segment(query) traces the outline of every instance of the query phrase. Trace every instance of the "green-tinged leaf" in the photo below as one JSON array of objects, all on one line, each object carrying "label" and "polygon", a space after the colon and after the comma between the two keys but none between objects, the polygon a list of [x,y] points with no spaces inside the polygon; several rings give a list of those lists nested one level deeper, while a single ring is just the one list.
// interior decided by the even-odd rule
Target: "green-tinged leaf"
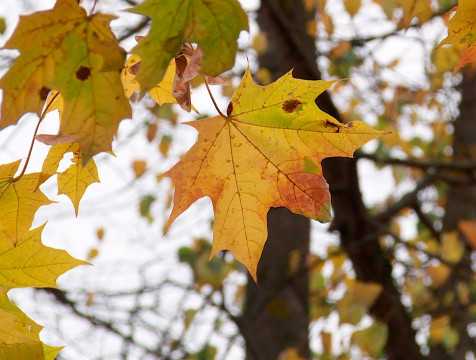
[{"label": "green-tinged leaf", "polygon": [[374,358],[378,357],[382,351],[386,343],[388,334],[388,330],[386,324],[377,323],[373,323],[370,327],[360,330],[354,332],[351,337],[351,343],[356,345],[360,348],[362,352]]},{"label": "green-tinged leaf", "polygon": [[40,190],[36,190],[40,173],[35,173],[23,175],[18,181],[13,181],[13,177],[17,171],[21,161],[18,161],[0,166],[0,236],[4,236],[8,238],[15,244],[19,241],[22,236],[28,231],[32,224],[36,212],[40,206],[52,203]]},{"label": "green-tinged leaf", "polygon": [[237,39],[240,32],[248,29],[247,17],[237,0],[185,0],[181,1],[173,0],[146,0],[129,11],[147,16],[152,19],[152,24],[148,35],[133,49],[132,53],[139,55],[142,61],[137,78],[143,91],[148,91],[161,81],[170,61],[178,52],[184,41],[198,43],[203,50],[202,73],[208,75],[217,75],[231,68],[234,63],[237,47]]},{"label": "green-tinged leaf", "polygon": [[16,246],[6,238],[0,236],[0,286],[7,287],[56,287],[56,281],[59,276],[65,272],[79,265],[88,263],[71,257],[66,251],[47,247],[42,244],[41,239],[41,235],[44,225],[28,232]]},{"label": "green-tinged leaf", "polygon": [[4,17],[0,17],[0,34],[4,34],[4,33],[6,30],[6,21]]},{"label": "green-tinged leaf", "polygon": [[43,348],[44,352],[44,360],[54,360],[59,353],[60,353],[63,348],[64,347],[53,347],[42,343]]},{"label": "green-tinged leaf", "polygon": [[50,90],[59,90],[64,102],[64,107],[60,123],[60,135],[76,135],[84,156],[89,157],[99,152],[111,150],[111,142],[117,130],[120,120],[131,117],[131,110],[122,86],[119,72],[124,65],[125,53],[120,47],[109,27],[109,22],[116,17],[99,13],[89,16],[76,0],[58,0],[52,10],[44,11],[21,17],[19,24],[12,36],[4,46],[8,49],[19,49],[20,55],[0,81],[0,87],[4,89],[1,114],[0,129],[16,123],[23,114],[33,112],[39,115]]},{"label": "green-tinged leaf", "polygon": [[149,223],[152,223],[154,219],[150,212],[151,208],[153,204],[156,200],[157,198],[153,195],[148,194],[142,197],[140,201],[139,207],[140,213],[141,216],[148,219]]}]

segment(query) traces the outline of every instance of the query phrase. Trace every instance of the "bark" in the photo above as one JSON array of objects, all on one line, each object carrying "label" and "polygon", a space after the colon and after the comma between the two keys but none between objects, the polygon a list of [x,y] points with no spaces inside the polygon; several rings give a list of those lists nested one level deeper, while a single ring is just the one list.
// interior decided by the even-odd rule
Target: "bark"
[{"label": "bark", "polygon": [[[308,359],[310,355],[308,342],[309,332],[309,307],[308,274],[305,269],[309,248],[310,223],[308,219],[292,213],[286,209],[271,209],[268,216],[268,238],[258,268],[258,286],[249,278],[247,289],[247,299],[243,319],[243,328],[247,351],[247,360],[276,360],[286,348],[295,348],[303,358]],[[282,0],[270,2],[264,0],[258,12],[258,21],[261,31],[267,35],[268,49],[259,56],[260,66],[269,70],[274,80],[283,75],[294,67],[293,76],[305,79],[316,79],[317,67],[309,68],[308,62],[295,48],[295,44],[291,37],[298,34],[300,43],[306,50],[306,56],[310,56],[315,65],[315,41],[306,33],[305,26],[314,14],[305,12],[299,0],[286,1]],[[283,21],[292,26],[295,32],[290,34],[283,25]],[[278,15],[272,8],[277,6],[279,10]],[[297,264],[291,264],[297,260]]]},{"label": "bark", "polygon": [[[450,305],[450,309],[445,309],[443,313],[452,314],[451,327],[458,331],[459,341],[454,349],[446,349],[440,345],[432,348],[430,354],[431,359],[464,359],[467,352],[476,350],[476,340],[469,336],[468,327],[472,321],[467,301],[459,296],[458,287],[466,286],[471,287],[473,273],[471,267],[471,256],[472,248],[460,232],[459,239],[465,246],[465,251],[461,260],[453,267],[451,276],[440,290],[438,295],[443,298],[447,292],[456,295]],[[460,113],[455,122],[453,144],[453,160],[457,162],[472,161],[476,159],[476,73],[466,69],[463,73],[463,79],[460,87],[462,98],[459,108]],[[446,209],[443,224],[443,232],[459,231],[458,222],[463,219],[476,221],[476,173],[472,170],[457,172],[460,176],[468,181],[451,185],[447,195]]]},{"label": "bark", "polygon": [[[279,352],[290,346],[299,349],[302,357],[309,358],[308,347],[301,342],[307,337],[308,326],[302,326],[309,321],[307,303],[304,297],[307,292],[307,273],[298,279],[278,282],[276,278],[287,274],[289,251],[297,247],[304,257],[308,248],[308,220],[305,225],[297,225],[283,209],[269,212],[269,236],[258,270],[259,288],[250,282],[247,288],[247,302],[243,317],[243,327],[248,360],[276,359]],[[360,192],[355,159],[333,159],[324,160],[324,174],[330,185],[334,213],[333,228],[340,232],[342,244],[353,264],[358,280],[380,283],[384,290],[370,311],[373,315],[388,326],[389,336],[385,350],[389,360],[404,359],[412,360],[423,359],[416,341],[410,318],[401,302],[400,295],[393,281],[391,264],[385,257],[377,241],[375,227],[367,216]],[[258,13],[259,28],[267,35],[268,49],[259,58],[261,67],[267,68],[275,79],[294,67],[294,76],[305,79],[321,79],[316,64],[316,50],[313,39],[306,33],[306,22],[315,14],[306,13],[300,0],[263,0]],[[329,95],[325,92],[316,101],[321,108],[339,120],[340,116]],[[265,310],[275,303],[288,315],[277,319],[276,314]],[[281,328],[294,329],[283,336]],[[273,229],[275,223],[281,227]],[[298,326],[302,330],[293,332]]]}]

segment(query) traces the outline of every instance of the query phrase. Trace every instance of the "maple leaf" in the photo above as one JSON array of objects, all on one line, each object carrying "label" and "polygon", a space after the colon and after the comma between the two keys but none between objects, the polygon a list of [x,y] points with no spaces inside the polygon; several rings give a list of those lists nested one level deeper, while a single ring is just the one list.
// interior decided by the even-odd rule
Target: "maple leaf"
[{"label": "maple leaf", "polygon": [[175,57],[184,42],[198,43],[204,51],[202,73],[209,75],[217,75],[231,68],[234,63],[237,47],[236,41],[240,32],[249,28],[246,14],[237,0],[186,0],[182,1],[172,0],[146,0],[128,11],[147,16],[152,19],[152,24],[148,35],[140,41],[138,45],[132,49],[132,53],[139,55],[143,62],[140,68],[137,78],[143,90],[147,91],[160,82],[171,59]]},{"label": "maple leaf", "polygon": [[4,89],[1,117],[0,129],[16,123],[24,113],[33,112],[39,115],[50,90],[60,91],[64,101],[63,115],[60,124],[60,135],[75,135],[78,139],[83,155],[89,157],[99,152],[111,150],[111,142],[117,130],[120,120],[131,117],[131,109],[120,81],[119,72],[123,67],[125,55],[109,27],[109,22],[116,17],[103,14],[87,15],[86,11],[79,6],[77,0],[58,0],[53,9],[22,17],[15,31],[4,47],[10,49],[18,49],[20,54],[8,71],[0,81],[0,87]]},{"label": "maple leaf", "polygon": [[355,16],[360,9],[361,7],[361,0],[344,0],[344,6],[346,10],[352,18]]},{"label": "maple leaf", "polygon": [[[190,80],[198,76],[202,66],[201,62],[203,53],[199,47],[194,51],[187,47],[183,46],[181,50],[181,54],[171,60],[161,81],[148,91],[154,101],[161,106],[166,103],[179,104],[183,110],[190,112],[192,109],[198,113],[198,110],[192,105],[191,100]],[[132,55],[127,59],[125,68],[121,71],[121,78],[125,91],[127,97],[130,98],[134,92],[141,90],[139,82],[137,80],[137,74],[142,63],[140,57],[136,55]],[[204,76],[210,85],[217,85],[230,86],[231,84],[228,80],[220,76]]]},{"label": "maple leaf", "polygon": [[62,348],[49,346],[41,342],[39,338],[39,333],[43,328],[32,320],[10,301],[7,295],[8,288],[0,287],[0,359],[7,359],[53,360]]},{"label": "maple leaf", "polygon": [[476,42],[472,44],[474,45],[468,46],[469,45],[464,45],[460,59],[455,67],[453,71],[453,75],[461,68],[465,65],[472,62],[476,61]]},{"label": "maple leaf", "polygon": [[455,67],[454,73],[467,63],[474,61],[476,61],[476,2],[473,0],[459,0],[455,15],[450,19],[448,26],[448,36],[439,43],[437,49],[446,44],[461,44],[465,45],[463,51],[460,62]]},{"label": "maple leaf", "polygon": [[[66,153],[73,152],[72,164],[64,171],[58,174],[58,194],[64,194],[68,196],[74,205],[76,216],[78,215],[79,203],[88,186],[93,183],[100,182],[96,164],[93,158],[89,158],[84,166],[78,142],[71,142],[68,137],[61,142],[57,143],[51,147],[43,164],[42,171],[38,179],[37,188],[50,177],[55,174],[61,161]],[[36,137],[43,142],[48,144],[63,140],[53,137],[52,141],[50,136],[42,135]]]},{"label": "maple leaf", "polygon": [[327,183],[322,175],[321,160],[333,156],[351,157],[356,149],[370,140],[382,134],[361,122],[351,122],[344,125],[319,109],[315,104],[315,98],[333,84],[331,82],[294,79],[290,72],[268,86],[262,87],[254,84],[248,68],[228,107],[227,116],[218,116],[187,123],[199,131],[198,141],[173,168],[163,175],[172,178],[175,185],[174,206],[166,228],[197,199],[208,195],[212,200],[215,216],[213,232],[214,239],[211,257],[221,250],[228,249],[245,265],[255,280],[258,262],[267,237],[267,213],[270,207],[285,207],[293,212],[321,221],[329,221],[330,194]]},{"label": "maple leaf", "polygon": [[[177,100],[172,95],[172,90],[174,78],[176,70],[175,65],[175,61],[173,58],[168,65],[164,75],[161,81],[148,91],[155,102],[161,106],[167,103],[177,103]],[[141,90],[140,85],[136,78],[141,64],[141,58],[136,55],[131,55],[127,60],[124,68],[121,73],[121,78],[125,91],[126,96],[130,98],[134,92]]]},{"label": "maple leaf", "polygon": [[52,203],[40,190],[36,190],[40,174],[38,173],[26,174],[17,180],[13,178],[20,164],[21,160],[18,161],[0,166],[0,236],[3,235],[9,238],[15,243],[26,233],[31,226],[35,213],[40,206]]},{"label": "maple leaf", "polygon": [[65,272],[79,265],[88,263],[71,257],[66,251],[47,247],[42,244],[41,239],[41,234],[45,225],[43,225],[26,233],[19,243],[16,244],[5,237],[0,237],[0,286],[3,287],[56,287],[56,279]]},{"label": "maple leaf", "polygon": [[44,360],[55,360],[60,351],[64,348],[62,347],[56,347],[50,346],[46,344],[42,343],[44,354]]},{"label": "maple leaf", "polygon": [[414,17],[418,17],[420,23],[427,21],[432,15],[431,0],[400,0],[403,9],[404,15],[402,21],[402,27],[407,28],[410,26],[411,22]]}]

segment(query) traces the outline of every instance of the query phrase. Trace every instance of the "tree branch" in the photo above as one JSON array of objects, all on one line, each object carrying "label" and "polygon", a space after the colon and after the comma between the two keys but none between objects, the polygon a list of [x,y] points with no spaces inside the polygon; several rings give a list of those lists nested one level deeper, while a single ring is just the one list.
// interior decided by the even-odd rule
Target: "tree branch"
[{"label": "tree branch", "polygon": [[365,159],[370,160],[374,162],[389,165],[398,165],[408,167],[418,168],[424,170],[436,169],[441,170],[476,170],[476,161],[464,161],[448,162],[444,162],[433,160],[405,159],[401,159],[389,157],[379,157],[373,154],[365,153],[358,151],[353,155],[357,159]]}]

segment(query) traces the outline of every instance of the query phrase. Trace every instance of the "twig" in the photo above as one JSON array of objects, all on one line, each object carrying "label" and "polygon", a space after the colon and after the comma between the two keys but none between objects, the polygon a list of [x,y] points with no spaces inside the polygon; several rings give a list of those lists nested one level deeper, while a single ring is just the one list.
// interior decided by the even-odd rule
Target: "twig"
[{"label": "twig", "polygon": [[138,24],[131,28],[127,29],[127,30],[125,33],[118,37],[118,41],[122,41],[134,35],[138,32],[143,29],[149,24],[150,20],[149,18],[143,18]]},{"label": "twig", "polygon": [[440,233],[436,230],[431,221],[423,212],[419,204],[415,203],[412,207],[421,222],[429,229],[431,233],[436,239],[440,239]]},{"label": "twig", "polygon": [[[398,26],[394,30],[383,34],[366,37],[350,39],[347,40],[343,39],[332,39],[332,41],[350,41],[353,46],[363,46],[365,43],[376,40],[383,40],[389,37],[398,35],[399,31],[406,31],[411,28],[418,28],[428,21],[422,23],[418,22],[410,25],[406,28],[403,26]],[[432,14],[431,19],[445,15],[447,12],[451,11],[454,6],[452,5],[448,7]]]},{"label": "twig", "polygon": [[437,169],[454,170],[476,170],[476,161],[445,162],[430,160],[406,159],[401,159],[389,157],[382,158],[375,155],[361,152],[356,152],[354,156],[357,159],[365,159],[373,161],[379,163],[390,165],[399,165],[427,170],[433,168]]},{"label": "twig", "polygon": [[414,190],[406,194],[382,212],[374,216],[372,219],[377,225],[386,223],[390,221],[394,216],[402,210],[409,207],[413,208],[418,202],[418,196],[419,192],[428,187],[432,185],[436,181],[436,176],[428,176],[418,183]]}]

